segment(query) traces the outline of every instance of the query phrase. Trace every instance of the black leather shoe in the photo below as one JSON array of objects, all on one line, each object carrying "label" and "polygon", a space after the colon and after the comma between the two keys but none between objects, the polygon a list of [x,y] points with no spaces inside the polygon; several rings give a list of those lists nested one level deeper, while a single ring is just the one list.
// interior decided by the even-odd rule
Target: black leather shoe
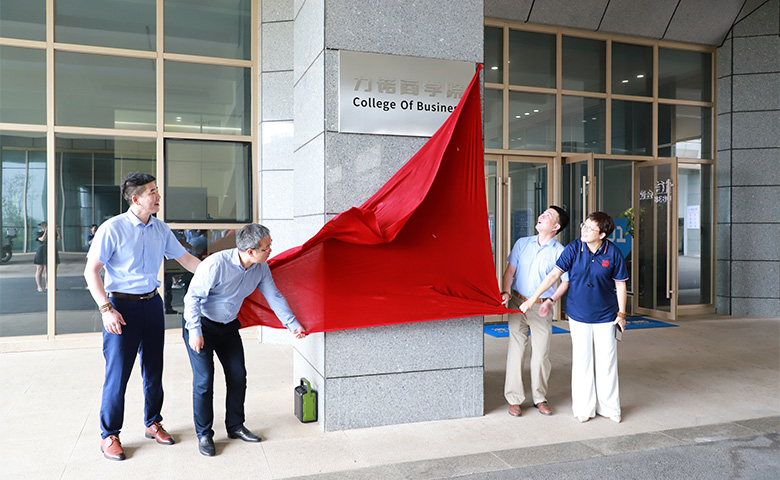
[{"label": "black leather shoe", "polygon": [[202,455],[207,456],[215,456],[216,452],[215,445],[211,436],[204,436],[199,439],[199,450]]},{"label": "black leather shoe", "polygon": [[245,426],[242,425],[232,432],[228,432],[228,438],[234,439],[239,438],[244,441],[249,442],[260,442],[262,438],[248,430]]}]

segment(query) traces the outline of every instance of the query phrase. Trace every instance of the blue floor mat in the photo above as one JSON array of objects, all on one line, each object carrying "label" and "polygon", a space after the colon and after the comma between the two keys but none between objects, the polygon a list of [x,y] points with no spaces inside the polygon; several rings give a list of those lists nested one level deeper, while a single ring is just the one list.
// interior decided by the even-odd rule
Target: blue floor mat
[{"label": "blue floor mat", "polygon": [[[508,327],[506,323],[500,324],[490,324],[484,326],[484,333],[498,338],[505,337],[509,337],[509,332]],[[561,333],[568,333],[568,331],[555,326],[552,326],[552,334]]]},{"label": "blue floor mat", "polygon": [[676,327],[677,325],[672,324],[660,321],[650,319],[643,317],[628,317],[626,320],[626,330],[633,329],[657,328],[664,327]]}]

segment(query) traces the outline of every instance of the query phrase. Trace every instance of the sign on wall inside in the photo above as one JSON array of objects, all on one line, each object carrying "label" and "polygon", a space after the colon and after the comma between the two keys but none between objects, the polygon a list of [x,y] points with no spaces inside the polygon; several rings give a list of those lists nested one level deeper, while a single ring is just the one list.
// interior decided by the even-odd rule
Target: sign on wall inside
[{"label": "sign on wall inside", "polygon": [[341,50],[340,55],[339,108],[339,132],[379,134],[385,135],[432,136],[454,110],[475,72],[476,66],[471,62],[466,62],[348,51]]}]

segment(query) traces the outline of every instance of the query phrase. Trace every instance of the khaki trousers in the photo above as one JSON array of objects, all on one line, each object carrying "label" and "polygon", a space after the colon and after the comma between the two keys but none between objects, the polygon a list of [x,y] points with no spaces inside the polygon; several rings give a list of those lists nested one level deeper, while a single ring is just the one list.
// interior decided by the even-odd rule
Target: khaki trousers
[{"label": "khaki trousers", "polygon": [[[531,360],[530,367],[532,399],[535,405],[545,401],[551,367],[549,358],[552,330],[552,313],[545,317],[539,315],[540,304],[536,303],[526,314],[510,314],[508,323],[509,337],[504,395],[509,404],[521,405],[525,399],[525,394],[522,376],[527,347],[531,345]],[[522,302],[519,298],[513,295],[508,304],[509,309],[519,309]],[[528,337],[529,328],[531,333]]]}]

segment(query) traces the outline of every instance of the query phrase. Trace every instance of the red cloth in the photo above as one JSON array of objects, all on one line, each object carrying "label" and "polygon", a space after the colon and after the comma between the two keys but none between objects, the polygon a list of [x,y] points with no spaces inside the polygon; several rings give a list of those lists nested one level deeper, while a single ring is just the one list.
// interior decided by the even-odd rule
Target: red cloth
[{"label": "red cloth", "polygon": [[[490,243],[485,186],[479,76],[478,70],[456,109],[434,135],[382,188],[359,208],[352,208],[335,217],[303,245],[284,252],[268,261],[276,284],[307,331],[316,332],[443,319],[508,313],[501,301]],[[258,290],[243,302],[238,318],[243,326],[262,325],[283,328]]]}]

